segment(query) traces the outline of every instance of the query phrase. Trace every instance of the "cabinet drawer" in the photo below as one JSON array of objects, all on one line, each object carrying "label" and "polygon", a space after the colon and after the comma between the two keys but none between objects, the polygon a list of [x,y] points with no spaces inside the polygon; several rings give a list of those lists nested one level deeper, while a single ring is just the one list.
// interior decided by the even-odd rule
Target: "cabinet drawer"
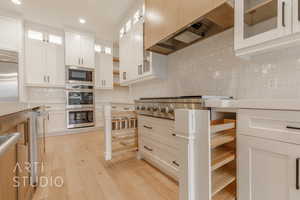
[{"label": "cabinet drawer", "polygon": [[294,111],[289,111],[267,110],[257,110],[241,109],[238,113],[238,134],[245,135],[260,137],[270,139],[291,143],[300,144],[300,112]]},{"label": "cabinet drawer", "polygon": [[179,141],[177,137],[174,136],[175,132],[172,131],[164,128],[156,129],[155,131],[147,129],[148,128],[140,127],[139,130],[140,135],[151,139],[156,141],[164,145],[167,145],[173,148],[178,149],[179,143]]},{"label": "cabinet drawer", "polygon": [[173,177],[178,177],[179,170],[180,166],[179,159],[177,158],[178,153],[173,152],[172,149],[171,149],[166,146],[159,144],[152,140],[145,138],[141,138],[141,143],[140,148],[143,158],[144,156],[147,161],[150,157],[150,161],[154,161],[154,163],[153,164],[159,168],[164,172]]}]

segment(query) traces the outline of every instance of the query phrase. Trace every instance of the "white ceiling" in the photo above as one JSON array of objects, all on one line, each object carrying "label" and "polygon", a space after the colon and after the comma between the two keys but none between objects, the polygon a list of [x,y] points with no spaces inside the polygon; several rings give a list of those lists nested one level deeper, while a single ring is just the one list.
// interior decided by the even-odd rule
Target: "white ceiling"
[{"label": "white ceiling", "polygon": [[[13,11],[22,14],[25,19],[37,23],[44,24],[59,28],[68,27],[72,27],[94,32],[96,32],[98,38],[106,40],[113,40],[114,36],[116,33],[118,25],[122,20],[122,18],[137,0],[23,0],[23,4],[18,6],[13,4],[10,0],[0,0],[0,9],[7,11]],[[78,18],[80,17],[86,19],[87,23],[83,25],[78,23]]]}]

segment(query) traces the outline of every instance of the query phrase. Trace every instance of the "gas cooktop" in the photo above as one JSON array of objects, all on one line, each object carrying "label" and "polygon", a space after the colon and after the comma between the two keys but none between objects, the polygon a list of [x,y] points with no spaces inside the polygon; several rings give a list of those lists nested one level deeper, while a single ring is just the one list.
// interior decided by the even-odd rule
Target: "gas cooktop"
[{"label": "gas cooktop", "polygon": [[232,99],[232,97],[222,96],[206,96],[198,95],[196,96],[189,96],[167,97],[160,97],[142,98],[138,99],[140,100],[135,101],[136,107],[136,112],[141,115],[145,115],[149,116],[169,119],[174,120],[175,116],[175,109],[185,108],[188,109],[207,109],[204,104],[204,100],[209,99]]}]

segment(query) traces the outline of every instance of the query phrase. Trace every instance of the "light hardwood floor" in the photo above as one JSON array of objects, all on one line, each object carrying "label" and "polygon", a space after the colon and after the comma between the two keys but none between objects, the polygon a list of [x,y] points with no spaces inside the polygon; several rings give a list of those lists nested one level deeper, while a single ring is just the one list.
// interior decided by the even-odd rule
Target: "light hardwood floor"
[{"label": "light hardwood floor", "polygon": [[103,153],[104,146],[103,141],[103,133],[99,132],[64,136],[51,137],[47,138],[47,144],[46,163],[44,173],[47,178],[59,176],[63,177],[65,184],[60,188],[50,186],[38,189],[33,199],[36,200],[178,200],[178,184],[173,181],[145,162],[137,160],[132,156],[123,157],[113,162],[104,162]]}]

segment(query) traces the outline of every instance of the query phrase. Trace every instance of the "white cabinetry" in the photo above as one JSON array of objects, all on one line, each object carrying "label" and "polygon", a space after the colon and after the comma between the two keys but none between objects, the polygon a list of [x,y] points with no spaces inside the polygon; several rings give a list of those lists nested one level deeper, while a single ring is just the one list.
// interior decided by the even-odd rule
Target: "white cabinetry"
[{"label": "white cabinetry", "polygon": [[[167,63],[167,56],[161,55],[156,53],[148,52],[144,52],[144,21],[143,16],[135,16],[133,20],[129,20],[123,28],[121,29],[120,34],[119,48],[120,50],[120,81],[121,85],[127,85],[142,81],[156,78],[163,79],[166,77]],[[141,11],[136,13],[142,13]]]},{"label": "white cabinetry", "polygon": [[299,44],[300,36],[299,32],[300,28],[299,17],[299,0],[241,0],[239,1],[235,1],[235,46],[236,54],[242,56],[248,56],[257,54],[279,48],[291,46]]},{"label": "white cabinetry", "polygon": [[0,25],[1,29],[0,34],[0,49],[15,51],[19,52],[21,47],[21,38],[23,34],[22,33],[23,28],[22,27],[22,22],[19,20],[12,18],[1,16],[0,17]]},{"label": "white cabinetry", "polygon": [[147,160],[160,169],[165,173],[172,177],[176,180],[178,180],[179,176],[180,161],[179,152],[179,139],[175,135],[174,125],[174,121],[155,118],[143,116],[139,116],[138,119],[139,148],[140,156],[143,159]]},{"label": "white cabinetry", "polygon": [[292,10],[293,16],[293,32],[298,33],[300,32],[300,1],[298,0],[292,0],[293,4],[293,12]]},{"label": "white cabinetry", "polygon": [[300,160],[300,136],[299,132],[300,122],[299,118],[300,112],[288,111],[256,110],[247,110],[241,109],[238,114],[238,136],[237,140],[238,146],[237,150],[238,162],[238,189],[239,199],[246,200],[254,200],[258,199],[271,200],[295,200],[300,198],[300,179],[299,172],[300,168],[299,164]]},{"label": "white cabinetry", "polygon": [[65,47],[66,61],[66,65],[71,66],[76,66],[94,68],[95,66],[95,51],[94,53],[95,40],[93,36],[88,34],[78,33],[67,31],[68,32],[65,32],[66,43],[65,41],[66,49]]},{"label": "white cabinetry", "polygon": [[239,187],[239,199],[244,200],[261,200],[259,199],[268,200],[295,200],[300,198],[300,190],[296,188],[296,182],[300,177],[296,177],[296,172],[300,170],[296,168],[297,162],[299,162],[300,156],[300,145],[292,144],[281,142],[242,135],[238,137],[238,158],[239,168],[238,172],[239,182],[238,189]]},{"label": "white cabinetry", "polygon": [[64,55],[63,36],[54,34],[47,32],[28,30],[26,31],[25,48],[25,57],[26,79],[26,86],[49,87],[63,87],[65,82],[65,76]]},{"label": "white cabinetry", "polygon": [[[96,52],[96,89],[113,89],[113,57],[111,53],[107,52],[103,51],[99,52]],[[110,52],[111,52],[111,48],[110,47],[106,47],[106,48],[110,48]]]},{"label": "white cabinetry", "polygon": [[60,110],[56,110],[54,109],[49,111],[48,120],[48,126],[47,124],[48,129],[47,132],[48,136],[55,135],[63,133],[65,133],[67,129],[66,116],[66,111],[62,109]]}]

